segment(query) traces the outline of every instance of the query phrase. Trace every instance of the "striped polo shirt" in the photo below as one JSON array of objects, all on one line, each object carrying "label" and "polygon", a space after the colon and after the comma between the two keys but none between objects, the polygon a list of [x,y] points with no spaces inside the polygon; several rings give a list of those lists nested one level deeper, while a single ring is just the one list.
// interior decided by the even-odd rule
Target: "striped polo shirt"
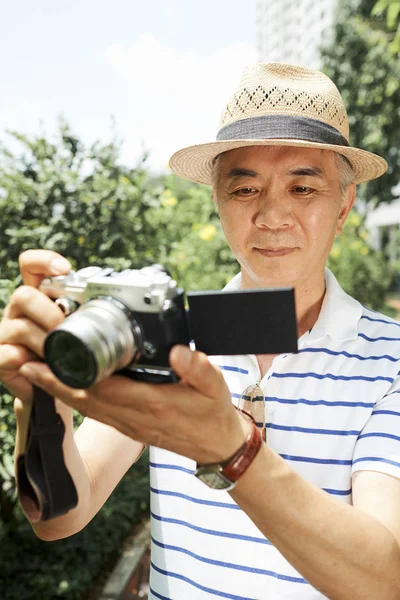
[{"label": "striped polo shirt", "polygon": [[[341,289],[334,276],[326,270],[326,292],[319,317],[313,328],[299,339],[299,353],[277,355],[260,384],[264,393],[268,445],[291,465],[301,476],[347,504],[352,504],[352,473],[361,470],[379,471],[400,478],[400,323],[363,307]],[[152,447],[150,455],[151,487],[152,551],[149,599],[194,600],[217,598],[236,600],[318,600],[325,598],[303,578],[268,540],[225,491],[211,490],[194,476],[195,461]],[[255,356],[213,357],[212,361],[221,368],[235,403],[247,386],[259,381],[259,369]],[[229,285],[230,290],[241,285],[237,275]],[[260,335],[262,335],[262,315],[260,315]]]}]

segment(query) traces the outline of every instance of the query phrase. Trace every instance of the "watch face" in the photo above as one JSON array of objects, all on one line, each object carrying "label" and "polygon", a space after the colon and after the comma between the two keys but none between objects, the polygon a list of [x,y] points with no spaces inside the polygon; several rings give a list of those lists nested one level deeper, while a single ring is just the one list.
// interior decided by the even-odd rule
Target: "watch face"
[{"label": "watch face", "polygon": [[228,491],[234,487],[235,483],[226,478],[217,468],[204,466],[202,467],[198,467],[195,473],[195,475],[209,487],[213,489],[219,489]]}]

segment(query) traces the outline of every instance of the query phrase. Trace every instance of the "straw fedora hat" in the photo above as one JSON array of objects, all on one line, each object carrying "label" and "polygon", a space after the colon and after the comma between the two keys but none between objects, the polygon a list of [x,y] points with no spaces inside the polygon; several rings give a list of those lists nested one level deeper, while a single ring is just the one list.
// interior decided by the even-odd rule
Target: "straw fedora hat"
[{"label": "straw fedora hat", "polygon": [[195,182],[212,185],[212,168],[214,159],[221,153],[236,148],[247,146],[289,146],[332,150],[345,156],[353,168],[356,183],[372,180],[382,175],[387,169],[387,163],[384,159],[372,153],[350,146],[348,117],[343,100],[335,84],[323,73],[297,66],[280,63],[261,63],[249,67],[245,70],[238,88],[229,101],[222,115],[216,142],[194,145],[177,151],[170,160],[170,167],[177,175]]}]

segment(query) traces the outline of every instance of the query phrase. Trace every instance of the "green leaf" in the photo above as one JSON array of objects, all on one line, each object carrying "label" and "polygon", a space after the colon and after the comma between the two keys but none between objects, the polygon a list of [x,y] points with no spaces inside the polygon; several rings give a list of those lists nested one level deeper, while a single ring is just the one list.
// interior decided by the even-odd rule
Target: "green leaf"
[{"label": "green leaf", "polygon": [[[399,7],[400,0],[339,0],[337,13],[331,39],[322,50],[323,70],[335,82],[343,96],[349,117],[351,143],[355,146],[375,153],[386,159],[390,166],[385,176],[371,181],[358,187],[357,201],[361,206],[393,201],[395,195],[393,191],[398,183],[400,174],[400,146],[398,142],[398,131],[400,131],[400,113],[398,109],[400,102],[400,63],[398,54],[400,50],[400,34],[394,35],[393,30],[389,30],[386,20],[386,12],[389,6]],[[398,22],[400,12],[391,8]],[[371,18],[371,10],[375,16]]]},{"label": "green leaf", "polygon": [[398,20],[398,19],[400,12],[400,2],[391,2],[388,7],[387,10],[387,24],[390,29],[394,29],[395,27],[399,25]]},{"label": "green leaf", "polygon": [[387,9],[389,2],[389,0],[378,0],[371,10],[371,16],[375,16],[382,13],[383,12]]},{"label": "green leaf", "polygon": [[390,97],[400,88],[400,81],[392,77],[387,79],[386,86],[386,94],[389,98]]},{"label": "green leaf", "polygon": [[390,51],[392,55],[396,55],[400,53],[400,33],[398,33],[394,39],[390,44],[389,47],[389,51]]}]

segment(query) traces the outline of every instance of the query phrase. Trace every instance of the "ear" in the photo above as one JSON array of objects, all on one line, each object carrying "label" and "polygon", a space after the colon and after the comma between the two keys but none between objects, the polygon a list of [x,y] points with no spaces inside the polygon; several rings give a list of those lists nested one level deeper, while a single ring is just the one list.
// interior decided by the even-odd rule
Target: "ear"
[{"label": "ear", "polygon": [[339,235],[342,231],[344,225],[347,219],[348,215],[354,204],[356,196],[356,184],[352,183],[353,184],[348,185],[342,200],[341,206],[337,221],[336,230],[336,234]]}]

